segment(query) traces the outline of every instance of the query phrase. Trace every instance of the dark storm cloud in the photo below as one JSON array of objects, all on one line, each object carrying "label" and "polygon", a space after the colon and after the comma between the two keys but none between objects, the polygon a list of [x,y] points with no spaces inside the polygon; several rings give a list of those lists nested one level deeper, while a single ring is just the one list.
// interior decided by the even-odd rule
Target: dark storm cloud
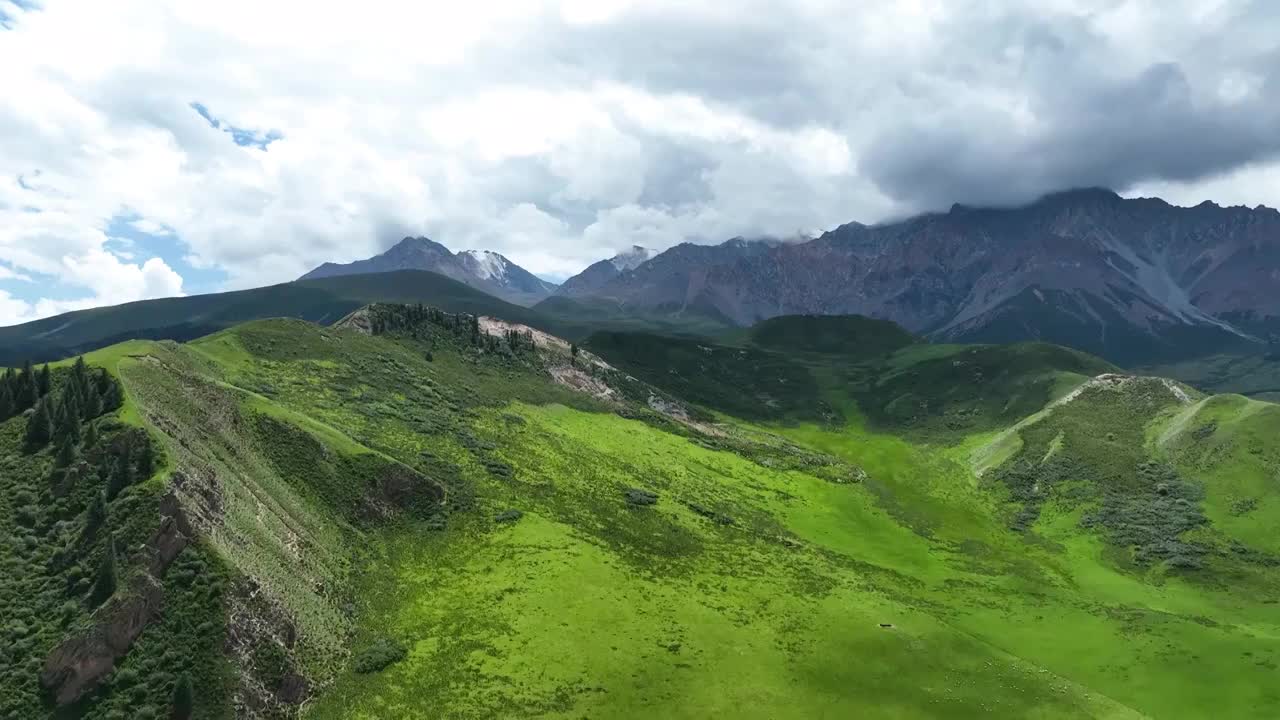
[{"label": "dark storm cloud", "polygon": [[[1116,30],[1108,13],[1122,19],[1130,4],[1119,2],[1082,3],[1079,12],[1061,13],[1045,3],[996,4],[959,1],[940,5],[950,11],[930,20],[903,15],[897,26],[870,28],[909,33],[928,23],[928,47],[871,47],[868,13],[819,4],[821,8],[749,4],[736,14],[681,13],[658,9],[636,9],[614,22],[573,27],[551,18],[512,52],[555,58],[556,76],[568,84],[604,79],[657,92],[689,94],[779,128],[824,127],[840,131],[859,152],[858,172],[906,210],[940,207],[955,202],[1016,203],[1053,190],[1082,186],[1128,187],[1147,180],[1193,181],[1275,158],[1280,150],[1279,56],[1276,51],[1277,10],[1261,2],[1223,3],[1213,23],[1192,16],[1201,9],[1195,3],[1169,3],[1166,12]],[[649,174],[660,178],[677,154],[656,161]],[[669,184],[667,195],[702,187],[697,182]],[[1143,62],[1130,46],[1144,47],[1159,61]],[[1238,97],[1226,85],[1242,82]]]},{"label": "dark storm cloud", "polygon": [[1195,88],[1179,65],[1168,63],[1151,66],[1137,76],[1118,83],[1045,85],[1036,89],[1032,127],[1023,130],[1012,116],[961,105],[923,122],[910,120],[878,136],[859,167],[890,195],[919,206],[940,206],[952,202],[1000,204],[1027,200],[1049,191],[1071,187],[1102,186],[1122,189],[1144,180],[1196,180],[1280,155],[1280,97],[1274,92],[1275,76],[1268,77],[1252,99],[1230,102]]}]

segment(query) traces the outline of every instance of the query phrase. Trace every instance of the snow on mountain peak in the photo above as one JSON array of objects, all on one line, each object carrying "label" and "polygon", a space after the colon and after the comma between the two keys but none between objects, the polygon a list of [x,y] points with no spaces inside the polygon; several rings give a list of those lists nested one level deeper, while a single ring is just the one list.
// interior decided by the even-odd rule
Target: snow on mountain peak
[{"label": "snow on mountain peak", "polygon": [[473,270],[481,279],[500,281],[505,280],[507,273],[507,261],[501,254],[486,250],[467,250],[462,252],[471,258],[474,266]]}]

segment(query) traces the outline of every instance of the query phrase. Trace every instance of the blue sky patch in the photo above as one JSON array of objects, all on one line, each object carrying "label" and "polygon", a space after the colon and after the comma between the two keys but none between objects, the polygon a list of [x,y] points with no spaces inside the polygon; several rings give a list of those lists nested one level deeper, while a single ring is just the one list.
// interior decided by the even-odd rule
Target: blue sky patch
[{"label": "blue sky patch", "polygon": [[250,147],[265,151],[272,142],[283,138],[283,134],[277,130],[262,131],[238,127],[225,123],[210,112],[206,106],[198,102],[193,102],[189,105],[214,128],[230,134],[236,144],[243,147]]},{"label": "blue sky patch", "polygon": [[[41,9],[40,5],[33,0],[8,0],[20,9],[26,11],[32,11]],[[5,29],[12,29],[15,18],[6,13],[3,5],[0,5],[0,28]]]},{"label": "blue sky patch", "polygon": [[106,230],[109,239],[106,248],[133,264],[140,265],[150,258],[158,257],[183,278],[183,290],[188,294],[198,294],[219,291],[228,277],[221,269],[196,268],[187,261],[185,246],[168,228],[158,232],[148,232],[140,229],[137,225],[142,218],[135,214],[122,214],[113,217]]}]

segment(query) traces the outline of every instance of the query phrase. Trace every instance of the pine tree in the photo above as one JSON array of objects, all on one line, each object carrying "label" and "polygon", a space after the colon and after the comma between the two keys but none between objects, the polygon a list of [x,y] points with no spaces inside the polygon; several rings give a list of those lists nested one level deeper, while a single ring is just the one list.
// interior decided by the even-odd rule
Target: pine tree
[{"label": "pine tree", "polygon": [[133,484],[135,480],[134,466],[128,452],[117,460],[113,466],[108,480],[107,499],[112,501],[125,489]]},{"label": "pine tree", "polygon": [[0,382],[0,422],[14,415],[14,400],[11,388],[9,383],[6,379],[5,381]]},{"label": "pine tree", "polygon": [[79,456],[77,445],[69,436],[63,435],[59,445],[58,451],[55,457],[55,468],[60,469],[68,468],[76,461]]},{"label": "pine tree", "polygon": [[119,408],[123,402],[122,392],[119,384],[104,371],[102,377],[106,379],[105,388],[102,393],[102,402],[104,412],[110,412]]},{"label": "pine tree", "polygon": [[82,392],[87,387],[88,374],[87,367],[82,356],[78,356],[73,366],[73,381]]},{"label": "pine tree", "polygon": [[104,602],[114,594],[117,588],[116,551],[114,536],[110,536],[108,540],[103,559],[90,596],[91,604],[96,607]]},{"label": "pine tree", "polygon": [[50,392],[51,386],[51,373],[48,363],[44,364],[37,377],[37,384],[38,394],[42,397]]},{"label": "pine tree", "polygon": [[15,412],[21,412],[34,406],[39,398],[38,384],[36,380],[35,373],[29,361],[24,366],[23,372],[18,378],[15,393],[16,407]]},{"label": "pine tree", "polygon": [[61,438],[70,438],[73,442],[78,444],[81,438],[80,427],[80,413],[79,404],[69,384],[62,394],[61,401],[58,406],[57,420],[55,434]]},{"label": "pine tree", "polygon": [[2,417],[6,417],[16,413],[14,406],[16,403],[15,393],[16,383],[16,377],[13,368],[6,368],[2,376],[0,374],[0,399],[7,396],[9,411]]},{"label": "pine tree", "polygon": [[87,450],[91,448],[97,444],[99,436],[97,426],[97,424],[93,422],[88,422],[86,432],[85,430],[83,441],[84,448]]},{"label": "pine tree", "polygon": [[140,448],[138,454],[138,476],[145,480],[150,478],[154,471],[154,450],[149,437],[143,436],[140,444]]},{"label": "pine tree", "polygon": [[92,540],[98,531],[106,522],[108,513],[105,496],[102,492],[98,492],[86,512],[85,522],[81,537],[83,542],[88,542]]},{"label": "pine tree", "polygon": [[176,720],[189,720],[192,714],[194,706],[193,689],[189,673],[183,673],[175,686],[173,700],[172,717]]},{"label": "pine tree", "polygon": [[84,420],[91,420],[100,416],[103,412],[103,406],[102,397],[94,383],[88,383],[86,387],[86,397],[84,409]]},{"label": "pine tree", "polygon": [[35,410],[28,419],[26,431],[26,440],[29,445],[34,448],[42,447],[49,442],[53,434],[53,423],[48,399],[37,403]]}]

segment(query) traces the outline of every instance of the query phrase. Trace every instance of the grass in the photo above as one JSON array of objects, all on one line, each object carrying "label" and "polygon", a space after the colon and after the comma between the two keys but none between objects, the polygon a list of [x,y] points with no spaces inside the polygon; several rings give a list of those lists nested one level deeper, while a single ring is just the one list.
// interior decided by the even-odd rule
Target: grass
[{"label": "grass", "polygon": [[801,316],[780,316],[761,321],[745,331],[747,341],[761,347],[789,353],[813,353],[838,355],[848,360],[864,360],[878,358],[920,341],[893,322],[858,316],[805,315]]},{"label": "grass", "polygon": [[[656,417],[642,406],[617,407],[551,383],[539,357],[497,351],[439,319],[392,324],[380,336],[286,320],[254,321],[183,346],[156,342],[107,352],[128,389],[135,417],[165,442],[169,468],[160,486],[177,488],[205,536],[164,581],[182,609],[137,644],[140,675],[157,648],[204,638],[191,613],[208,618],[215,637],[235,629],[227,671],[195,689],[216,715],[234,698],[275,697],[298,672],[315,691],[300,713],[309,718],[629,717],[1128,718],[1270,717],[1280,709],[1272,677],[1280,657],[1280,570],[1273,564],[1277,411],[1235,396],[1182,400],[1159,380],[1086,391],[1054,408],[1044,406],[1110,365],[1051,346],[971,347],[915,344],[865,359],[809,351],[796,357],[757,348],[625,345],[634,366],[671,361],[678,374],[634,374],[670,392],[695,392],[720,422],[711,436]],[[772,406],[740,388],[767,388],[778,372],[803,389]],[[40,460],[10,450],[0,454],[12,467]],[[894,413],[909,402],[924,402],[927,414]],[[188,597],[182,583],[204,577],[203,590]],[[1193,550],[1199,568],[1171,561]],[[92,712],[119,710],[108,698]]]}]

